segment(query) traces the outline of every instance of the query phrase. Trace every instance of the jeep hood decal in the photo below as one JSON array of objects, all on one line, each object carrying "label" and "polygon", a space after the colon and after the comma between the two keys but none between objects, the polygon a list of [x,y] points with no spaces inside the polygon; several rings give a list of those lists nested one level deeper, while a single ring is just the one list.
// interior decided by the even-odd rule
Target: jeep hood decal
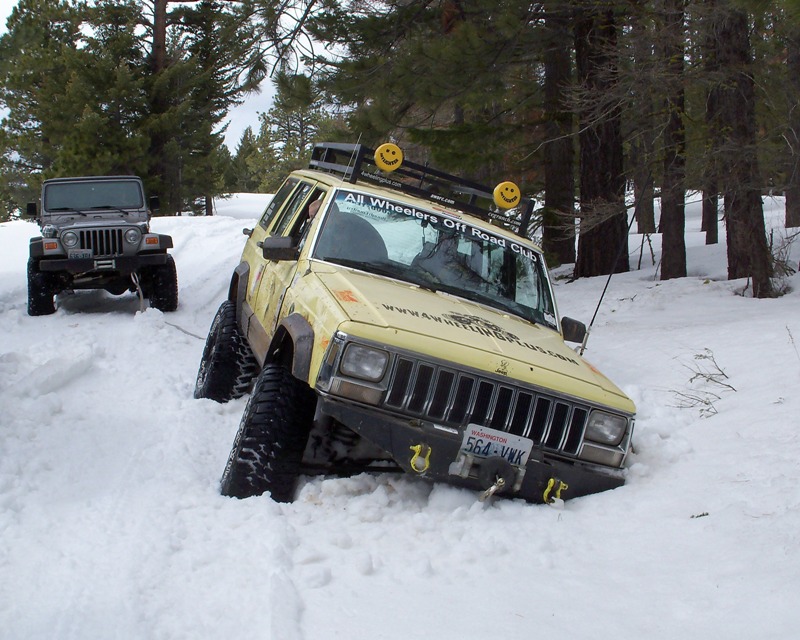
[{"label": "jeep hood decal", "polygon": [[392,343],[412,351],[419,342],[445,341],[446,349],[426,349],[422,351],[468,366],[560,391],[568,395],[579,395],[627,411],[634,411],[632,403],[614,384],[566,345],[558,333],[544,326],[535,325],[514,316],[451,295],[433,292],[407,283],[334,267],[330,272],[325,268],[313,269],[347,318],[352,322],[390,330],[398,339]]}]

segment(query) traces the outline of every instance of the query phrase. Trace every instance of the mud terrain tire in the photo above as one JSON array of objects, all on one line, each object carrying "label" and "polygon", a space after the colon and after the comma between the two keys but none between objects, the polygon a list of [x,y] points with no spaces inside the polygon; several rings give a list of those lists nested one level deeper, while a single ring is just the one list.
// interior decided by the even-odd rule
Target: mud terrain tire
[{"label": "mud terrain tire", "polygon": [[54,293],[55,293],[51,280],[46,273],[39,271],[34,260],[29,260],[27,266],[28,295],[27,302],[27,309],[28,315],[33,316],[49,315],[55,313]]},{"label": "mud terrain tire", "polygon": [[164,312],[171,312],[176,310],[178,305],[178,291],[177,272],[174,260],[172,256],[168,254],[166,263],[153,268],[149,299],[150,306]]},{"label": "mud terrain tire", "polygon": [[195,399],[206,398],[222,403],[241,397],[248,393],[258,372],[258,363],[248,344],[241,334],[236,319],[236,310],[233,302],[225,301],[220,306],[211,324],[198,371],[194,393]]},{"label": "mud terrain tire", "polygon": [[245,409],[221,482],[221,494],[243,499],[270,491],[272,499],[278,502],[293,502],[302,459],[312,424],[315,404],[313,391],[303,382],[293,377],[288,369],[278,365],[267,365],[258,376],[251,396]]}]

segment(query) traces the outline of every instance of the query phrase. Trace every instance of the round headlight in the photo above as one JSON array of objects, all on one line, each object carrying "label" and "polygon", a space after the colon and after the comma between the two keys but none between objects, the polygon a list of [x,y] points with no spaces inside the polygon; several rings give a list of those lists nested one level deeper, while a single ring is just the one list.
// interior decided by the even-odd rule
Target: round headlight
[{"label": "round headlight", "polygon": [[348,376],[374,382],[381,380],[385,372],[389,358],[388,353],[385,351],[351,343],[347,347],[340,366],[340,371]]},{"label": "round headlight", "polygon": [[600,411],[593,411],[590,416],[586,430],[586,438],[595,442],[608,445],[618,445],[624,436],[628,421],[625,417]]},{"label": "round headlight", "polygon": [[69,231],[62,234],[61,239],[62,244],[67,248],[72,248],[77,246],[79,240],[78,236],[75,232]]},{"label": "round headlight", "polygon": [[132,228],[125,231],[124,237],[126,242],[132,245],[138,245],[141,239],[141,233],[137,228]]}]

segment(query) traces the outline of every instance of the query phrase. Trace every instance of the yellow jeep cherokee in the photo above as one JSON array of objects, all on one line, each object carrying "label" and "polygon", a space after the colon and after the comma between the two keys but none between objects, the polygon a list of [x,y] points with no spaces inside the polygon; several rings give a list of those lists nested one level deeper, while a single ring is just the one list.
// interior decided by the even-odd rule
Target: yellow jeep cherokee
[{"label": "yellow jeep cherokee", "polygon": [[486,496],[496,494],[543,503],[611,489],[624,483],[622,467],[631,444],[635,407],[628,397],[563,342],[584,340],[585,325],[567,318],[559,319],[542,251],[524,237],[532,205],[512,182],[503,183],[494,190],[403,159],[401,149],[389,143],[374,150],[358,145],[324,143],[315,146],[309,168],[290,174],[248,236],[239,266],[234,270],[228,296],[213,319],[197,376],[195,396],[222,402],[251,393],[221,481],[222,494],[241,498],[269,492],[276,501],[292,501],[300,474],[350,474],[369,470],[394,471],[471,488]]}]

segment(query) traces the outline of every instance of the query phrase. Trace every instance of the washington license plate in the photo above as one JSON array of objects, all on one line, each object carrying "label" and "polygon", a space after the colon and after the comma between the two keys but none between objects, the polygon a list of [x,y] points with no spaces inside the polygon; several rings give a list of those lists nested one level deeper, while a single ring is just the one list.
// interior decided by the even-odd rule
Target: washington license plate
[{"label": "washington license plate", "polygon": [[533,441],[513,434],[475,425],[468,425],[463,437],[460,451],[481,458],[502,457],[514,466],[525,466],[532,450]]},{"label": "washington license plate", "polygon": [[71,250],[67,252],[70,259],[85,259],[92,258],[92,250]]}]

